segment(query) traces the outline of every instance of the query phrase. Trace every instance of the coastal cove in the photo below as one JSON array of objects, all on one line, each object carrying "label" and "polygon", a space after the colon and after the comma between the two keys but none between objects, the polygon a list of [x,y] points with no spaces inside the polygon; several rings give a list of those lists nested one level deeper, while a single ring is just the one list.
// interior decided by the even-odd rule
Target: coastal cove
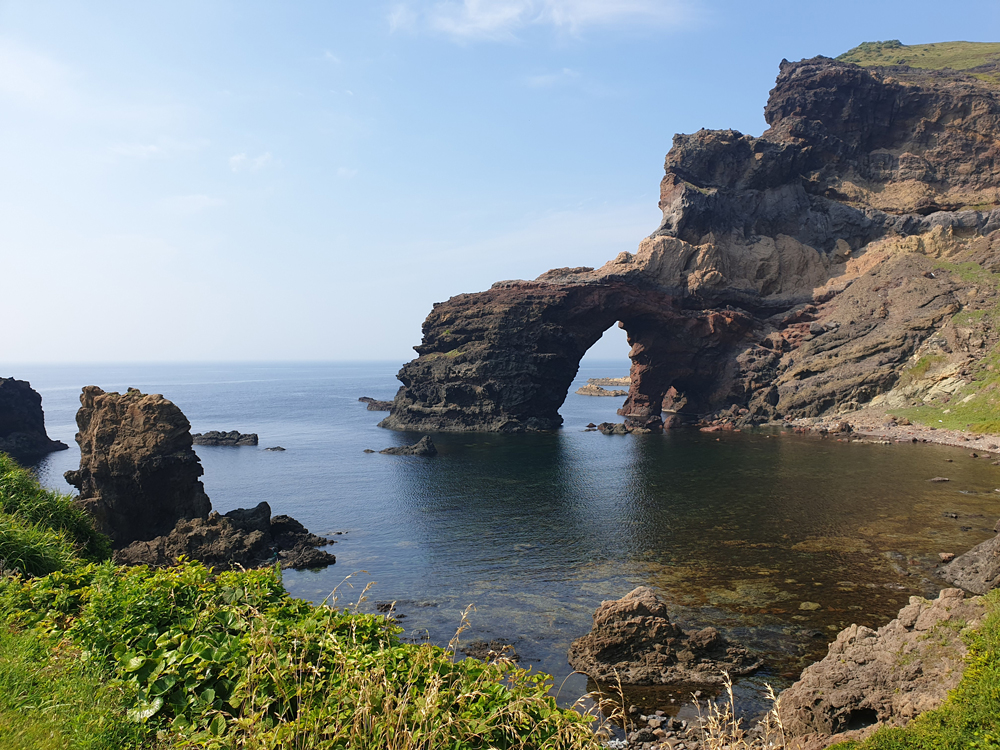
[{"label": "coastal cove", "polygon": [[[73,446],[37,464],[44,484],[66,493],[62,472],[77,467],[74,418],[82,385],[162,393],[182,408],[196,431],[236,429],[260,434],[260,447],[196,447],[205,468],[205,489],[220,512],[266,500],[276,512],[292,514],[317,534],[332,535],[337,564],[323,571],[286,571],[283,578],[290,593],[318,603],[340,584],[340,601],[354,601],[367,581],[375,581],[367,606],[393,601],[410,636],[447,644],[469,603],[476,607],[462,642],[506,638],[527,665],[555,675],[557,686],[570,673],[565,654],[571,640],[589,631],[592,611],[604,599],[619,598],[637,585],[652,585],[670,603],[672,616],[687,627],[712,625],[765,655],[765,670],[738,685],[742,702],[754,706],[761,681],[787,686],[805,665],[822,655],[838,630],[852,623],[876,627],[890,620],[911,595],[933,596],[943,583],[932,576],[940,552],[961,553],[989,537],[1000,510],[1000,468],[959,448],[920,444],[877,445],[782,432],[708,434],[680,429],[660,435],[607,436],[582,431],[587,423],[613,420],[618,400],[569,395],[562,409],[566,425],[558,432],[526,435],[434,434],[439,455],[432,459],[364,454],[363,450],[413,443],[420,435],[381,430],[358,396],[390,399],[396,388],[394,364],[358,364],[21,367],[17,372],[42,394],[49,435]],[[573,389],[592,377],[621,374],[622,362],[583,363]],[[586,679],[574,674],[562,687],[562,701],[569,704],[587,690]],[[950,478],[946,484],[926,481],[936,475]],[[279,444],[286,452],[264,451]]]}]

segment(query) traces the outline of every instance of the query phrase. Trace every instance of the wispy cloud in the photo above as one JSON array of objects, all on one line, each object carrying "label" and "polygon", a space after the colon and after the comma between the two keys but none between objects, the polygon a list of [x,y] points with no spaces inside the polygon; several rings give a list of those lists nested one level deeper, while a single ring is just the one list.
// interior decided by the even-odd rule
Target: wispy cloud
[{"label": "wispy cloud", "polygon": [[531,26],[548,26],[575,34],[589,27],[641,25],[671,26],[685,22],[691,14],[686,0],[445,0],[429,4],[407,3],[395,5],[389,15],[390,30],[433,31],[461,40],[489,39],[498,40],[515,38],[517,32]]},{"label": "wispy cloud", "polygon": [[230,157],[229,162],[230,168],[235,174],[244,171],[255,172],[273,163],[274,160],[270,152],[263,153],[256,157],[249,157],[245,152],[241,152]]},{"label": "wispy cloud", "polygon": [[532,88],[550,88],[576,81],[581,77],[579,72],[569,68],[564,68],[559,71],[529,76],[525,80],[526,85]]}]

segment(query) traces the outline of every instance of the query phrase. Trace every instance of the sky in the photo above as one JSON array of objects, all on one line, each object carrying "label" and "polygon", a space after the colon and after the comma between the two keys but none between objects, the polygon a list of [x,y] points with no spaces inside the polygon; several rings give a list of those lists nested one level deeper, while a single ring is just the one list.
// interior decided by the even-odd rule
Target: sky
[{"label": "sky", "polygon": [[[766,127],[762,112],[781,60],[837,55],[864,41],[1000,41],[1000,2],[967,0],[956,13],[940,2],[898,0],[821,2],[698,0],[176,0],[166,3],[0,0],[0,317],[4,322],[0,364],[117,362],[410,360],[431,304],[511,278],[530,279],[553,267],[603,264],[657,229],[658,185],[674,133],[729,127],[758,136]],[[587,356],[624,358],[628,345],[614,329]]]}]

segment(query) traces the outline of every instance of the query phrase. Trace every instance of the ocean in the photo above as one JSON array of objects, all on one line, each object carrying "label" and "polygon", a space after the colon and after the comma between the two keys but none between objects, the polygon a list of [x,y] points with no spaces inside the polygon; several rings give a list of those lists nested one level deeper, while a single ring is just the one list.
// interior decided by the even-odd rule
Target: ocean
[{"label": "ocean", "polygon": [[[602,600],[621,597],[637,585],[654,586],[669,603],[675,619],[687,628],[710,625],[765,655],[762,672],[737,684],[741,703],[754,707],[764,681],[783,688],[807,662],[823,655],[837,631],[853,623],[876,627],[890,620],[911,595],[933,594],[942,583],[932,576],[939,552],[962,552],[989,537],[1000,510],[1000,469],[957,448],[920,444],[874,445],[774,431],[710,434],[687,428],[658,435],[607,436],[583,430],[588,422],[616,421],[622,399],[586,397],[571,393],[588,378],[627,375],[628,361],[585,362],[561,411],[566,424],[555,433],[519,435],[458,433],[432,435],[440,455],[428,458],[363,453],[415,442],[421,435],[378,429],[383,413],[368,411],[358,397],[393,398],[399,363],[221,364],[14,366],[1,374],[28,380],[42,395],[49,435],[72,446],[41,461],[35,469],[46,486],[70,493],[62,472],[78,467],[74,419],[82,386],[161,393],[182,408],[196,432],[225,429],[259,433],[259,447],[196,447],[213,507],[222,512],[267,500],[275,514],[291,514],[315,533],[331,536],[338,563],[322,571],[286,571],[283,578],[290,593],[319,603],[335,592],[337,606],[353,604],[373,612],[379,602],[394,602],[407,638],[447,645],[468,606],[471,625],[459,641],[504,639],[514,645],[523,665],[554,675],[562,703],[571,703],[589,688],[585,676],[572,674],[565,655],[571,641],[589,631],[592,613]],[[630,690],[629,700],[655,707],[682,706],[691,688]],[[945,485],[925,481],[937,475],[951,478]]]}]

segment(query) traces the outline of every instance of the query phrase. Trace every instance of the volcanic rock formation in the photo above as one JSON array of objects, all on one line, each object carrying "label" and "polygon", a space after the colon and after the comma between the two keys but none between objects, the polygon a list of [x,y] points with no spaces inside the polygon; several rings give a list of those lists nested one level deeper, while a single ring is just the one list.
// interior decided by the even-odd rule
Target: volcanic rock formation
[{"label": "volcanic rock formation", "polygon": [[109,536],[115,548],[170,533],[180,519],[206,518],[212,507],[199,478],[204,471],[193,449],[189,422],[178,407],[160,395],[147,395],[130,388],[126,394],[107,393],[95,386],[86,386],[81,395],[81,405],[76,418],[79,431],[76,436],[81,452],[80,469],[66,472],[66,480],[80,491],[78,502],[94,519],[97,530]]},{"label": "volcanic rock formation", "polygon": [[107,393],[95,386],[84,387],[77,419],[81,459],[80,470],[65,473],[67,481],[81,491],[77,502],[94,518],[96,529],[112,538],[116,561],[127,564],[169,565],[181,554],[223,568],[239,565],[250,567],[278,562],[284,567],[320,567],[334,563],[334,556],[314,548],[330,542],[307,531],[300,523],[286,516],[271,517],[270,506],[265,502],[250,510],[237,509],[223,516],[211,511],[211,503],[200,480],[204,470],[193,449],[189,422],[178,407],[160,395],[147,395],[130,388],[126,394]]},{"label": "volcanic rock formation", "polygon": [[860,740],[882,725],[901,726],[921,713],[938,707],[960,680],[965,667],[963,659],[967,649],[961,635],[963,629],[976,627],[986,614],[981,598],[966,599],[959,589],[944,589],[934,602],[911,596],[909,605],[900,610],[898,617],[877,631],[855,625],[840,632],[825,658],[807,668],[796,683],[781,693],[780,714],[786,733],[798,739],[787,745],[805,750],[827,747],[837,741]]},{"label": "volcanic rock formation", "polygon": [[252,433],[244,434],[237,431],[220,432],[215,430],[204,433],[197,433],[192,435],[192,443],[196,445],[233,447],[242,446],[257,446],[259,441],[257,433]]},{"label": "volcanic rock formation", "polygon": [[685,631],[670,621],[666,606],[649,587],[638,587],[619,600],[604,601],[594,613],[592,632],[572,642],[568,655],[570,666],[594,679],[638,685],[675,684],[681,683],[712,684],[721,682],[724,671],[732,675],[748,674],[760,667],[760,661],[753,659],[745,648],[728,643],[714,628]]},{"label": "volcanic rock formation", "polygon": [[49,438],[46,433],[40,395],[30,387],[30,383],[12,378],[0,378],[0,451],[8,454],[21,461],[30,461],[51,452],[68,449],[66,444]]},{"label": "volcanic rock formation", "polygon": [[[398,372],[402,385],[382,426],[395,429],[516,431],[553,429],[561,424],[560,408],[583,355],[616,321],[628,334],[632,364],[630,393],[619,412],[630,425],[657,428],[665,411],[691,418],[735,405],[747,408],[743,422],[839,413],[882,396],[888,405],[918,401],[943,377],[968,377],[967,366],[997,342],[994,327],[983,324],[983,313],[1000,303],[993,271],[1000,263],[1000,89],[987,80],[952,71],[864,67],[823,57],[794,63],[784,61],[764,112],[769,128],[760,138],[729,130],[675,136],[660,189],[661,226],[632,253],[624,252],[601,268],[560,268],[531,281],[502,281],[483,293],[461,294],[435,306],[424,323],[419,356]],[[928,384],[901,375],[923,356],[935,356],[936,380]],[[974,313],[968,325],[955,318],[959,311]]]}]

